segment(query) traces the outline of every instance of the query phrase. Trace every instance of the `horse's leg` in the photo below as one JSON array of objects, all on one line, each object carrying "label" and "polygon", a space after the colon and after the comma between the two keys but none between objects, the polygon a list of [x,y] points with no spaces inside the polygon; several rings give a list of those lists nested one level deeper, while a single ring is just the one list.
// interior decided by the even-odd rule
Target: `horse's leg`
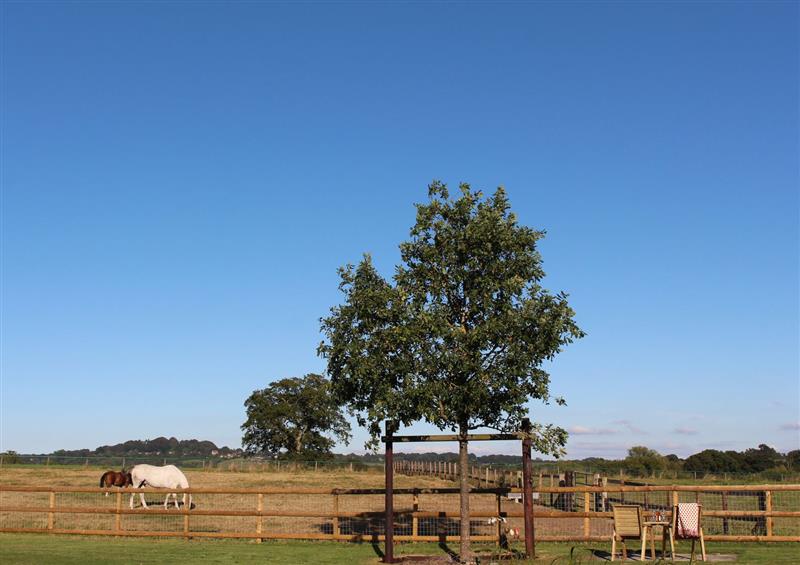
[{"label": "horse's leg", "polygon": [[140,498],[143,508],[148,508],[148,506],[147,506],[144,493],[139,492],[141,493],[139,493]]},{"label": "horse's leg", "polygon": [[177,493],[172,493],[173,499],[175,506],[176,510],[180,508],[180,506],[177,499]]}]

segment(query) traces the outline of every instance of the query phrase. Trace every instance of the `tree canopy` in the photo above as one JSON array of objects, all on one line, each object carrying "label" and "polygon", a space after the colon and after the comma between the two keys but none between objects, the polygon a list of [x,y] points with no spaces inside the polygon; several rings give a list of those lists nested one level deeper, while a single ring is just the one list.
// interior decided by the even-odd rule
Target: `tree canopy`
[{"label": "tree canopy", "polygon": [[[429,186],[429,203],[417,205],[416,223],[411,230],[411,239],[400,244],[402,264],[397,266],[392,284],[380,275],[367,254],[356,268],[352,264],[339,269],[344,303],[331,309],[330,316],[321,320],[325,338],[318,351],[326,358],[334,392],[353,409],[361,425],[367,425],[374,439],[380,434],[380,422],[387,419],[397,420],[406,425],[421,419],[440,428],[464,431],[482,427],[516,431],[526,413],[525,404],[531,398],[550,401],[549,376],[543,366],[567,344],[584,335],[574,321],[565,293],[552,294],[540,286],[544,273],[536,244],[545,233],[518,224],[502,187],[489,198],[465,184],[460,185],[460,197],[451,200],[446,185],[436,181]],[[559,454],[567,436],[564,430],[551,426],[537,426],[538,451]]]},{"label": "tree canopy", "polygon": [[663,470],[667,465],[667,458],[663,456],[655,450],[642,446],[634,446],[629,449],[628,454],[624,462],[627,470],[628,469],[638,472],[643,475],[651,475],[657,471]]},{"label": "tree canopy", "polygon": [[[327,359],[327,368],[336,397],[347,403],[361,425],[367,425],[375,447],[382,420],[395,420],[407,426],[420,419],[442,429],[457,430],[461,437],[459,458],[462,471],[467,465],[466,437],[469,430],[484,427],[516,432],[527,413],[526,404],[530,398],[550,402],[549,375],[543,366],[567,344],[584,335],[574,321],[565,293],[551,294],[540,285],[545,275],[536,245],[545,233],[519,224],[501,187],[490,198],[462,183],[458,198],[451,198],[446,184],[436,181],[429,186],[429,202],[417,205],[416,221],[409,240],[400,244],[401,264],[397,266],[391,283],[380,275],[367,254],[358,266],[348,265],[339,270],[344,303],[331,309],[330,315],[320,321],[325,338],[317,351]],[[535,423],[532,432],[534,446],[539,452],[562,455],[567,432],[556,426]],[[468,553],[468,482],[461,473],[461,557]]]},{"label": "tree canopy", "polygon": [[711,449],[707,449],[687,457],[684,463],[684,469],[688,471],[720,473],[726,472],[735,473],[758,473],[781,466],[784,462],[790,466],[792,461],[791,452],[784,457],[773,448],[765,444],[761,444],[756,448],[750,448],[742,452],[737,452],[732,450],[722,451]]},{"label": "tree canopy", "polygon": [[347,443],[350,438],[350,426],[343,414],[339,404],[331,394],[329,381],[319,374],[308,374],[303,377],[287,378],[271,383],[267,388],[254,391],[245,402],[247,420],[241,427],[244,432],[242,442],[248,454],[261,453],[289,458],[328,457],[337,440]]}]

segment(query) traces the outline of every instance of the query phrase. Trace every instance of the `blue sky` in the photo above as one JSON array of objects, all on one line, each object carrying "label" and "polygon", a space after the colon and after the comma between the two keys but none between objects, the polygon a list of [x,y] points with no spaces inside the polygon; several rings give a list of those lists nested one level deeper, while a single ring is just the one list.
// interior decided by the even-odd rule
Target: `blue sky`
[{"label": "blue sky", "polygon": [[[798,5],[794,3],[240,3],[6,3],[2,5],[2,377],[0,448],[28,452],[87,447],[166,435],[238,446],[246,396],[275,379],[325,369],[317,349],[320,317],[339,301],[336,268],[369,252],[388,276],[432,178],[491,190],[503,184],[521,222],[549,232],[541,247],[550,290],[565,290],[587,335],[551,365],[553,393],[566,396],[568,407],[532,406],[533,418],[570,429],[569,456],[621,456],[633,444],[683,456],[708,447],[739,450],[765,442],[783,451],[800,447],[800,385],[798,381]],[[475,451],[517,451],[515,445],[475,446]],[[364,433],[357,431],[347,451],[362,448]]]}]

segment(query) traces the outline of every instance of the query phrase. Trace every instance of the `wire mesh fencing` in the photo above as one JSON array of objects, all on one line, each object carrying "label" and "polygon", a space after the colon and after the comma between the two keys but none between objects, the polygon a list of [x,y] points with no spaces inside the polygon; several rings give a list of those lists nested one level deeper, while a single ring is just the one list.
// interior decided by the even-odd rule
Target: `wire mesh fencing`
[{"label": "wire mesh fencing", "polygon": [[[386,530],[384,489],[178,489],[173,496],[164,489],[127,489],[84,487],[41,487],[0,485],[0,531],[140,536],[233,537],[260,539],[317,539],[367,541],[382,541]],[[645,521],[658,517],[670,521],[674,505],[680,502],[700,502],[706,540],[731,541],[800,541],[800,485],[693,486],[677,485],[654,487],[542,487],[533,493],[535,539],[542,541],[595,541],[611,539],[614,504],[633,504],[641,507]],[[393,521],[396,541],[456,541],[460,535],[460,496],[457,488],[427,488],[423,489],[395,489]],[[470,534],[473,539],[500,543],[524,538],[522,492],[515,488],[473,489],[469,496]]]}]

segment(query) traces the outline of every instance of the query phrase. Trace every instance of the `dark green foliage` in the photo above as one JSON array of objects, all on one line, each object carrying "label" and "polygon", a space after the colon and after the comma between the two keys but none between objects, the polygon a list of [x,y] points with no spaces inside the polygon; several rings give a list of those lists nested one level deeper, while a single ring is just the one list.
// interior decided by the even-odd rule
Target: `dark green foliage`
[{"label": "dark green foliage", "polygon": [[337,439],[346,443],[350,438],[350,426],[343,416],[339,403],[332,396],[329,383],[322,375],[309,374],[301,378],[287,378],[272,383],[265,389],[254,391],[245,403],[247,420],[241,427],[244,432],[242,443],[249,454],[263,453],[272,456],[295,458],[329,457]]},{"label": "dark green foliage", "polygon": [[781,464],[783,460],[783,456],[770,446],[764,444],[760,444],[757,449],[749,448],[742,453],[743,465],[746,472],[756,473],[775,468]]},{"label": "dark green foliage", "polygon": [[[391,418],[407,425],[421,419],[439,428],[461,431],[483,427],[516,431],[526,413],[525,403],[531,398],[550,402],[549,377],[543,366],[567,344],[584,335],[575,323],[565,293],[551,294],[539,284],[544,276],[536,243],[545,233],[518,224],[501,187],[490,198],[462,183],[458,199],[450,199],[446,185],[435,181],[429,188],[429,203],[417,205],[417,217],[408,241],[400,244],[402,262],[390,283],[378,273],[367,255],[357,267],[350,265],[340,269],[340,288],[346,300],[321,321],[326,339],[318,350],[326,359],[336,397],[348,403],[361,425],[367,425],[374,441],[380,434],[380,422]],[[544,453],[562,454],[567,432],[558,427],[535,425],[535,448]]]},{"label": "dark green foliage", "polygon": [[651,475],[657,471],[663,470],[667,465],[667,459],[654,450],[643,446],[634,446],[629,449],[627,457],[624,462],[626,469],[636,472],[642,475]]},{"label": "dark green foliage", "polygon": [[786,454],[786,458],[787,468],[792,471],[800,471],[800,450],[792,450]]},{"label": "dark green foliage", "polygon": [[139,455],[180,457],[193,456],[234,455],[241,450],[224,447],[217,447],[212,441],[202,441],[194,439],[180,440],[173,438],[159,437],[152,440],[129,440],[120,444],[100,446],[94,450],[85,449],[75,450],[57,450],[52,455],[68,457],[117,456]]},{"label": "dark green foliage", "polygon": [[730,451],[723,452],[718,450],[708,449],[688,457],[684,463],[684,470],[708,473],[757,473],[776,468],[788,462],[789,456],[792,452],[785,457],[769,446],[762,444],[755,448],[751,448],[742,452]]},{"label": "dark green foliage", "polygon": [[8,451],[0,453],[2,457],[5,464],[16,464],[21,462],[20,458],[15,450],[9,450]]}]

